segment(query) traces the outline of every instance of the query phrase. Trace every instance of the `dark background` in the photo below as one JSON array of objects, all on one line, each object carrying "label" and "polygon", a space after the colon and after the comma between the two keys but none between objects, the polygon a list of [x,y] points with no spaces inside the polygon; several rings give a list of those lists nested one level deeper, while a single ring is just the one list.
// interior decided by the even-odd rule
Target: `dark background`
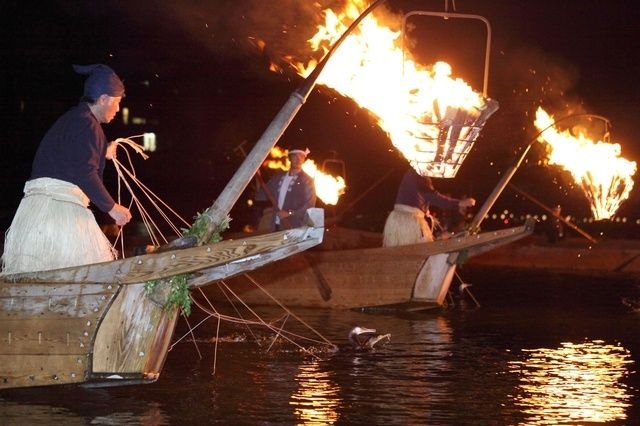
[{"label": "dark background", "polygon": [[[159,146],[148,161],[134,160],[139,178],[188,220],[212,203],[243,159],[235,150],[242,142],[249,150],[301,80],[283,58],[310,59],[314,54],[305,44],[319,23],[320,9],[343,2],[237,0],[195,1],[80,1],[54,0],[45,2],[5,0],[0,7],[0,50],[4,61],[1,67],[0,134],[2,189],[0,200],[0,226],[8,226],[21,197],[22,186],[29,175],[31,160],[42,136],[57,117],[80,99],[83,79],[71,69],[71,64],[107,63],[125,80],[127,95],[121,104],[144,123],[124,125],[120,116],[104,129],[111,139],[155,131]],[[555,1],[459,0],[455,2],[388,0],[392,12],[417,10],[452,11],[481,15],[490,20],[492,32],[488,95],[500,102],[500,110],[492,116],[455,180],[436,179],[438,189],[456,196],[469,195],[483,202],[505,171],[535,135],[532,116],[539,105],[558,117],[582,111],[606,117],[612,124],[612,141],[621,144],[623,157],[637,162],[640,157],[636,131],[640,116],[638,78],[640,74],[640,13],[635,1],[580,0]],[[378,231],[393,204],[396,188],[406,164],[366,111],[327,88],[317,86],[281,140],[282,147],[309,146],[316,164],[334,158],[346,162],[348,189],[337,208],[329,207],[329,214],[339,213],[343,224]],[[541,163],[545,148],[536,142],[512,182],[548,206],[558,204],[591,232],[630,236],[639,236],[637,187],[612,220],[594,225],[580,222],[591,216],[586,198],[567,173]],[[427,62],[441,58],[453,64],[454,72],[481,90],[485,34],[482,25],[433,20],[416,25],[414,54]],[[513,223],[526,213],[541,214],[544,210],[507,188],[492,211],[514,213]],[[246,205],[249,190],[231,212],[236,229],[253,219]],[[485,222],[485,227],[506,225],[500,220]],[[114,182],[110,165],[104,179]]]}]

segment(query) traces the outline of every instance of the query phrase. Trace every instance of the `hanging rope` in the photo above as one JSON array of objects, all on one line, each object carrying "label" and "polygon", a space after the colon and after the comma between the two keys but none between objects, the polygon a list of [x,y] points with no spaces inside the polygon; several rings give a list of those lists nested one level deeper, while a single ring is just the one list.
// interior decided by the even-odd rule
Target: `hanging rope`
[{"label": "hanging rope", "polygon": [[[178,343],[188,336],[192,338],[199,358],[202,359],[202,355],[197,345],[194,332],[201,324],[212,318],[217,318],[214,364],[214,374],[217,357],[217,349],[219,340],[220,325],[222,321],[245,325],[248,331],[253,337],[255,341],[259,341],[258,337],[253,333],[252,326],[258,326],[265,327],[274,333],[267,351],[271,349],[277,340],[283,340],[294,345],[307,354],[317,357],[310,349],[303,346],[298,341],[305,342],[309,344],[326,346],[334,351],[336,346],[308,324],[289,310],[272,296],[254,280],[247,275],[250,281],[268,295],[283,310],[283,314],[276,321],[268,322],[263,319],[223,282],[217,283],[224,295],[234,308],[236,317],[223,314],[218,311],[200,288],[200,293],[207,305],[191,296],[191,301],[207,315],[203,320],[193,326],[187,321],[188,330],[170,346],[169,351]],[[134,168],[131,150],[146,160],[148,156],[144,151],[144,147],[132,140],[144,136],[138,135],[127,138],[119,138],[114,141],[116,145],[115,149],[124,152],[126,160],[120,161],[115,155],[112,159],[117,175],[117,202],[122,204],[123,192],[126,190],[131,198],[129,209],[135,206],[140,215],[153,244],[157,246],[169,242],[151,213],[144,205],[150,203],[155,210],[154,215],[159,215],[177,236],[181,236],[182,232],[172,221],[177,220],[187,227],[191,226],[180,215],[138,179]],[[289,318],[293,318],[322,340],[302,336],[284,329]],[[239,301],[243,308],[247,310],[255,319],[245,319],[234,301]],[[115,243],[120,243],[124,254],[124,241],[121,228]],[[187,316],[183,315],[186,321]]]},{"label": "hanging rope", "polygon": [[[296,337],[300,339],[315,343],[327,344],[333,347],[333,344],[310,325],[283,305],[276,299],[268,293],[266,289],[260,285],[248,275],[244,274],[246,278],[267,295],[289,316],[294,318],[320,338],[322,340],[317,340],[302,336],[286,331],[280,329],[281,334],[288,336],[284,338],[302,349],[307,350],[291,340],[289,336]],[[223,315],[216,311],[211,311],[194,300],[195,304],[206,312],[232,322],[265,326],[273,331],[277,330],[266,322],[250,307],[225,283],[221,282],[219,285],[223,286],[226,291],[233,295],[234,299],[240,301],[243,307],[249,311],[253,315],[258,319],[256,320],[247,320]],[[210,304],[212,309],[213,305]]]},{"label": "hanging rope", "polygon": [[[154,214],[159,216],[169,227],[176,237],[183,235],[174,221],[178,221],[189,228],[189,223],[137,178],[131,154],[129,148],[146,160],[148,156],[144,151],[144,147],[131,140],[144,135],[138,135],[127,138],[119,138],[114,141],[116,149],[121,148],[127,158],[124,163],[115,156],[112,160],[117,174],[117,203],[123,204],[123,186],[132,198],[127,207],[131,210],[134,205],[140,215],[141,219],[153,245],[158,246],[168,243],[168,238],[162,231],[151,212],[150,213],[144,205],[149,202],[155,210]],[[124,253],[124,241],[121,228],[116,239],[116,244],[120,243],[122,253]],[[140,198],[144,195],[144,200]]]}]

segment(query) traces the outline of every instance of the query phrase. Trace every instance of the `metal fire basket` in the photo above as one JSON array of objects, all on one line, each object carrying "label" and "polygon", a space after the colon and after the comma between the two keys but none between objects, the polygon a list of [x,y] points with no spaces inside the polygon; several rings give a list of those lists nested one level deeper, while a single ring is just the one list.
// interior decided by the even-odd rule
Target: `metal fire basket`
[{"label": "metal fire basket", "polygon": [[498,101],[490,99],[485,99],[485,103],[479,108],[475,108],[471,111],[452,107],[447,108],[445,116],[439,121],[419,123],[418,128],[411,135],[416,145],[416,155],[413,159],[409,159],[409,163],[420,175],[434,177],[453,178],[466,158],[487,120],[499,107]]},{"label": "metal fire basket", "polygon": [[[479,20],[485,24],[487,33],[486,41],[483,86],[483,104],[470,110],[454,107],[446,107],[443,116],[430,117],[408,132],[408,140],[403,142],[414,144],[415,157],[408,159],[410,164],[420,175],[441,178],[454,178],[465,160],[481,131],[488,119],[499,107],[498,102],[487,97],[488,76],[491,38],[491,28],[489,22],[483,16],[445,12],[413,11],[404,15],[402,24],[403,46],[407,20],[413,16],[433,16],[448,19],[457,18]],[[436,104],[434,110],[440,110]]]}]

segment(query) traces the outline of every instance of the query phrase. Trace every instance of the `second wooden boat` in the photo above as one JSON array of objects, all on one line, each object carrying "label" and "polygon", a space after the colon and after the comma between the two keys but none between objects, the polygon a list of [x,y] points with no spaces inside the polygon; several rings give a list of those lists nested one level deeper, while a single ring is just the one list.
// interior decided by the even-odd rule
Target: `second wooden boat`
[{"label": "second wooden boat", "polygon": [[[277,301],[289,307],[350,309],[376,308],[381,309],[424,309],[442,306],[455,274],[456,266],[467,258],[507,244],[530,235],[535,223],[531,220],[522,226],[496,231],[458,236],[426,243],[393,247],[375,247],[380,239],[376,234],[333,228],[327,230],[323,245],[256,270],[207,287],[206,293],[217,300],[223,300],[233,294],[247,304],[272,304]],[[338,248],[353,245],[346,240],[369,247],[361,248]]]}]

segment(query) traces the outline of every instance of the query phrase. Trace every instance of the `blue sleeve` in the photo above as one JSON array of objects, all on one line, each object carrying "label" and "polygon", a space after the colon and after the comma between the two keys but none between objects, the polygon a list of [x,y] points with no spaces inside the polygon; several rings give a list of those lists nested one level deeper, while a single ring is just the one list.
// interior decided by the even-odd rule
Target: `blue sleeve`
[{"label": "blue sleeve", "polygon": [[71,155],[75,156],[74,162],[76,165],[76,183],[85,193],[96,207],[107,214],[113,207],[115,202],[104,185],[102,177],[105,163],[105,157],[107,141],[99,124],[96,125],[88,127],[85,134],[80,137],[76,142],[76,148]]}]

